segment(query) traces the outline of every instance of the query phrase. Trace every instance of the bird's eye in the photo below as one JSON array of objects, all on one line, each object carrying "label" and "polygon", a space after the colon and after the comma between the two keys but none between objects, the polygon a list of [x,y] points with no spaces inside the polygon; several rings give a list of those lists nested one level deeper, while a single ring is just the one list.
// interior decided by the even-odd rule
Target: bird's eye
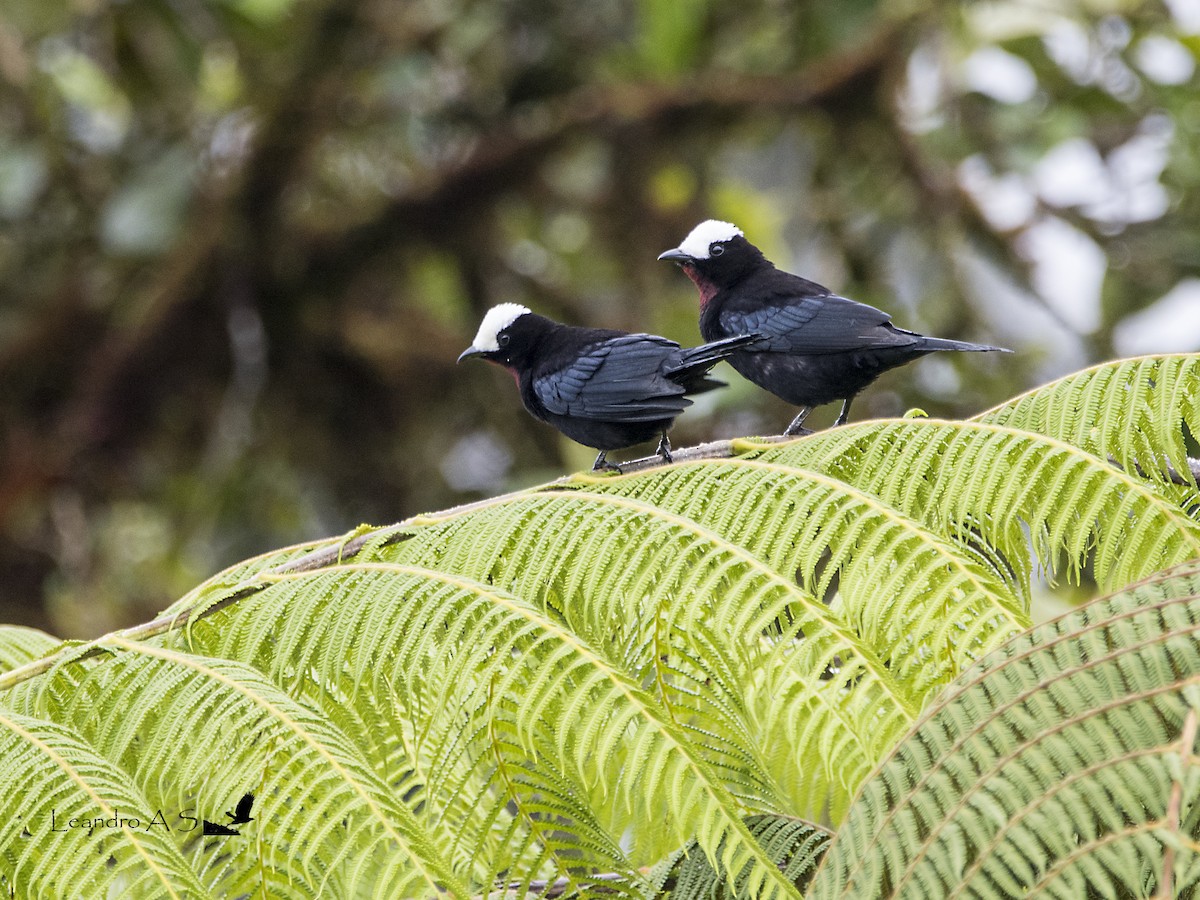
[{"label": "bird's eye", "polygon": [[722,244],[718,243],[712,243],[709,249],[710,256],[714,257],[722,255],[724,252],[724,248]]},{"label": "bird's eye", "polygon": [[497,338],[498,346],[502,348],[507,346],[510,342],[510,335],[506,334],[500,334]]}]

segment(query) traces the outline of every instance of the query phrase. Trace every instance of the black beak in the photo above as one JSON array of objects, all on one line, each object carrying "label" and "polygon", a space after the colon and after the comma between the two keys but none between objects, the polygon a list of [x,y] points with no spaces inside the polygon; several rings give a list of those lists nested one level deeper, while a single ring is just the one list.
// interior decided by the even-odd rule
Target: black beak
[{"label": "black beak", "polygon": [[481,351],[472,346],[462,352],[457,359],[457,363],[461,363],[465,359],[480,355],[484,352]]},{"label": "black beak", "polygon": [[690,261],[694,258],[680,249],[676,248],[664,252],[657,257],[658,260]]}]

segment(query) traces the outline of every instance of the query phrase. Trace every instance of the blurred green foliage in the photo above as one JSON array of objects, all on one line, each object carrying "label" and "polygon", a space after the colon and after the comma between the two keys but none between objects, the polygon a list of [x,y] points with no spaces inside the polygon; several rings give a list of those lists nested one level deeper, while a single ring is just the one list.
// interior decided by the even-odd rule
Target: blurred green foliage
[{"label": "blurred green foliage", "polygon": [[[1009,345],[1019,357],[927,360],[883,379],[856,405],[857,415],[968,414],[1061,372],[1129,350],[1195,349],[1200,338],[1200,294],[1193,289],[1166,314],[1153,303],[1200,272],[1200,19],[1189,4],[1088,0],[1052,3],[713,2],[709,0],[348,0],[248,0],[51,4],[13,0],[0,13],[0,618],[83,637],[148,615],[215,569],[256,552],[474,498],[586,465],[591,456],[525,415],[504,372],[453,363],[490,304],[514,300],[566,321],[659,332],[686,343],[698,341],[691,284],[654,258],[704,217],[732,218],[781,265],[891,311],[900,325],[940,335]],[[674,442],[781,430],[791,411],[726,370],[731,389],[704,399],[679,422]]]}]

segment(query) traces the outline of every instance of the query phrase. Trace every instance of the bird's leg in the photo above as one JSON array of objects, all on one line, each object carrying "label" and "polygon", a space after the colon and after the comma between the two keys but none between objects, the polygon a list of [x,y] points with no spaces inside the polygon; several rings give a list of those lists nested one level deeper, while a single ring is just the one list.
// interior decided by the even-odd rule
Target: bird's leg
[{"label": "bird's leg", "polygon": [[601,450],[598,455],[594,463],[592,472],[609,470],[621,473],[620,467],[610,462],[606,461],[606,450]]},{"label": "bird's leg", "polygon": [[834,427],[846,424],[851,404],[854,398],[853,395],[844,400],[843,406],[839,415],[833,424]]},{"label": "bird's leg", "polygon": [[790,436],[811,433],[811,431],[803,427],[804,422],[812,410],[812,406],[805,406],[800,408],[799,412],[784,432],[784,436]]},{"label": "bird's leg", "polygon": [[670,445],[666,430],[664,430],[660,441],[656,450],[657,455],[664,459],[665,462],[670,463],[673,461]]}]

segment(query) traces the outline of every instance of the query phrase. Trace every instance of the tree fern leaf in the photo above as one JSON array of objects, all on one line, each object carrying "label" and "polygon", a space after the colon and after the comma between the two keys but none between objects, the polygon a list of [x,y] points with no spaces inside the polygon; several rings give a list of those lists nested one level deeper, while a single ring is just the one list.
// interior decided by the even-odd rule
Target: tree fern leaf
[{"label": "tree fern leaf", "polygon": [[[801,890],[807,886],[832,836],[826,829],[804,820],[768,814],[747,817],[746,825],[764,850],[785,875]],[[725,872],[715,870],[693,842],[655,868],[648,878],[659,896],[676,900],[730,900],[755,896],[746,891],[745,879],[741,877],[730,879]]]},{"label": "tree fern leaf", "polygon": [[[481,734],[495,734],[495,721],[488,722],[489,682],[475,673],[476,657],[457,650],[468,639],[486,658],[494,645],[513,640],[500,631],[506,622],[484,603],[468,604],[476,598],[441,579],[396,578],[390,573],[360,568],[283,579],[218,629],[206,620],[192,634],[193,643],[218,654],[257,661],[278,678],[292,680],[292,673],[315,671],[320,685],[336,685],[346,682],[342,659],[357,659],[347,691],[348,702],[363,706],[353,698],[380,694],[394,698],[394,717],[383,721],[364,719],[365,730],[353,735],[361,742],[370,743],[379,732],[403,728],[414,733],[412,756],[399,759],[399,765],[421,772],[423,797],[432,814],[448,821],[444,846],[466,843],[469,853],[486,853],[492,823],[502,828],[513,819],[504,809],[507,795],[492,803],[479,795],[479,784],[491,784],[490,754],[473,758]],[[520,860],[501,857],[475,871],[488,884],[496,871],[520,865]],[[276,623],[296,620],[313,622],[312,630],[289,630],[281,640]],[[515,766],[525,766],[526,749],[514,748]],[[621,869],[630,870],[618,848],[613,850]],[[444,642],[431,646],[429,634],[445,635]],[[574,823],[587,841],[586,822]],[[462,690],[467,694],[460,707],[455,698]],[[474,726],[476,734],[463,733]]]},{"label": "tree fern leaf", "polygon": [[0,625],[0,673],[9,671],[39,658],[58,647],[62,642],[48,634],[35,628],[12,625]]},{"label": "tree fern leaf", "polygon": [[1200,565],[1191,564],[1022,635],[967,673],[932,709],[865,786],[832,843],[812,886],[811,897],[1007,896],[1186,896],[1198,889],[1200,772],[1195,749],[1200,717]]},{"label": "tree fern leaf", "polygon": [[298,544],[261,554],[241,561],[212,576],[188,592],[164,611],[167,616],[193,607],[199,598],[219,592],[233,590],[254,579],[260,573],[313,556],[315,552],[335,542],[332,538]]},{"label": "tree fern leaf", "polygon": [[[338,788],[353,796],[356,806],[364,806],[366,827],[385,836],[400,852],[391,863],[378,876],[384,884],[394,881],[392,895],[406,896],[410,883],[424,882],[432,888],[465,893],[467,889],[423,833],[406,805],[392,802],[386,788],[360,760],[352,745],[340,734],[324,724],[321,719],[277,691],[272,684],[252,677],[240,666],[122,640],[113,640],[113,644],[132,654],[144,654],[184,668],[224,687],[228,692],[255,705],[274,721],[283,733],[281,739],[296,745],[287,755],[293,760],[309,754],[314,760],[299,769],[303,773],[317,772],[330,790],[322,797],[327,829],[342,828],[336,821],[354,807],[347,803],[334,803],[333,796]],[[291,823],[302,818],[298,806],[288,815],[281,816],[280,829],[291,834],[293,843],[303,845],[304,822]],[[293,786],[281,779],[275,787],[281,797],[286,797]],[[316,857],[314,850],[308,850],[307,858]],[[308,797],[315,795],[309,784]]]},{"label": "tree fern leaf", "polygon": [[[342,658],[343,649],[328,643],[339,635],[375,661],[373,678],[390,681],[395,689],[416,697],[438,696],[438,705],[427,709],[427,716],[450,718],[458,727],[443,731],[437,740],[464,746],[488,734],[476,722],[505,729],[516,742],[517,761],[544,756],[573,763],[572,791],[557,795],[556,809],[568,810],[598,777],[605,754],[612,755],[633,735],[629,751],[621,763],[643,776],[626,779],[620,788],[634,800],[667,802],[678,828],[695,829],[709,852],[720,851],[741,868],[754,861],[752,880],[764,896],[793,896],[792,885],[773,871],[741,823],[741,808],[684,728],[671,722],[638,684],[562,624],[538,608],[498,589],[454,574],[404,565],[357,563],[326,572],[288,576],[237,612],[250,616],[255,625],[245,632],[230,624],[208,631],[198,625],[191,638],[204,646],[210,634],[221,643],[206,650],[265,664],[275,673],[310,668],[314,653]],[[329,621],[316,644],[302,631],[265,634],[257,623],[298,619]],[[337,621],[340,617],[371,619],[370,604],[386,604],[392,616],[386,628],[367,634]],[[487,766],[503,748],[498,742],[465,762]],[[462,635],[451,655],[433,641],[446,633]],[[441,794],[439,783],[427,785],[428,803],[438,805]],[[573,730],[561,728],[566,708],[579,718]],[[537,803],[536,798],[520,795],[501,797],[502,802]],[[572,703],[580,695],[590,698],[587,704]],[[444,756],[444,744],[432,752]],[[553,787],[542,780],[543,792]]]},{"label": "tree fern leaf", "polygon": [[[837,610],[878,655],[888,661],[889,676],[919,705],[935,684],[946,683],[977,658],[1029,624],[1025,603],[1013,598],[1014,586],[983,566],[958,543],[949,541],[868,493],[822,473],[776,462],[738,458],[673,466],[662,473],[600,480],[584,475],[580,480],[591,490],[637,498],[723,535],[780,573],[793,573],[815,596],[824,593],[835,574],[838,578]],[[851,655],[859,649],[848,641],[839,652]],[[889,597],[887,605],[878,602],[881,595]],[[801,679],[818,673],[796,673]]]},{"label": "tree fern leaf", "polygon": [[[185,594],[162,613],[165,618],[185,614],[192,616],[198,611],[225,600],[254,592],[260,586],[257,581],[258,576],[289,565],[310,565],[321,559],[321,565],[340,561],[342,548],[354,543],[356,538],[366,544],[363,535],[364,528],[360,527],[338,537],[300,543],[261,554],[236,563],[207,579]],[[370,541],[381,545],[389,540],[388,529],[367,528],[372,536]]]},{"label": "tree fern leaf", "polygon": [[[364,854],[386,844],[389,858],[378,875],[401,897],[422,879],[431,892],[442,884],[464,896],[470,893],[432,847],[406,807],[393,801],[387,789],[359,759],[350,743],[319,716],[299,705],[247,666],[191,655],[112,635],[103,642],[119,655],[102,663],[90,665],[73,692],[55,692],[70,699],[61,705],[41,709],[43,714],[72,723],[90,744],[129,771],[147,794],[174,808],[218,809],[266,777],[257,808],[258,827],[274,838],[261,842],[265,866],[307,885],[306,896],[318,895],[331,870],[336,872],[365,834]],[[104,713],[114,704],[124,712],[119,717]],[[43,705],[51,694],[38,697]]]},{"label": "tree fern leaf", "polygon": [[[1108,587],[1125,584],[1170,565],[1200,556],[1200,525],[1158,486],[1109,465],[1106,461],[1056,439],[991,424],[929,420],[896,420],[844,427],[783,445],[744,445],[756,449],[755,458],[815,468],[869,492],[939,532],[969,528],[1016,566],[1027,554],[1024,525],[1032,532],[1033,544],[1042,563],[1053,571],[1064,566],[1074,578],[1085,561],[1092,561],[1097,580]],[[1068,506],[1068,497],[1081,505]]]},{"label": "tree fern leaf", "polygon": [[[579,476],[477,504],[262,555],[219,573],[149,624],[78,647],[0,630],[0,691],[9,710],[62,726],[142,797],[173,810],[225,808],[252,786],[258,801],[249,840],[224,845],[189,837],[180,846],[196,877],[211,892],[285,897],[553,892],[644,895],[654,883],[637,870],[696,835],[685,886],[750,896],[796,896],[795,883],[772,862],[779,831],[746,826],[749,813],[841,820],[863,781],[942,688],[1024,626],[1034,565],[1115,586],[1200,553],[1200,495],[1168,478],[1197,419],[1194,359],[1167,357],[1114,363],[1018,399],[984,422],[866,422],[779,445],[734,441],[734,455],[616,477]],[[1038,884],[1065,897],[1117,873],[1138,895],[1160,890],[1167,868],[1182,886],[1200,866],[1189,849],[1200,815],[1191,805],[1189,711],[1137,686],[1162,682],[1174,696],[1196,650],[1188,634],[1141,653],[1147,631],[1141,618],[1114,616],[1102,626],[1080,626],[1086,661],[1032,647],[1039,677],[995,715],[1009,731],[987,732],[979,703],[940,706],[938,723],[970,736],[943,761],[935,742],[911,751],[937,765],[929,778],[891,784],[881,799],[899,804],[889,826],[916,837],[918,845],[870,843],[880,858],[859,881],[921,896],[985,873],[993,895]],[[1130,740],[1129,709],[1147,702],[1176,744]],[[986,752],[998,754],[988,784],[959,797]],[[1181,798],[1138,819],[1143,793]],[[1099,809],[1082,786],[1097,786],[1110,803]],[[1004,743],[1037,734],[1036,746]],[[984,700],[1004,693],[987,681]],[[1062,822],[1085,823],[1066,836]]]},{"label": "tree fern leaf", "polygon": [[[640,634],[650,633],[664,617],[670,624],[673,663],[695,690],[687,712],[712,718],[711,733],[754,732],[754,726],[725,718],[745,705],[737,697],[708,700],[722,683],[710,673],[711,646],[697,647],[693,637],[708,628],[721,632],[719,659],[737,668],[740,683],[763,671],[775,648],[749,639],[789,613],[794,617],[793,638],[803,631],[802,649],[776,658],[786,662],[809,693],[790,705],[822,718],[829,729],[842,724],[857,738],[839,764],[854,768],[860,779],[913,718],[919,703],[898,686],[873,648],[835,613],[797,584],[793,571],[783,574],[716,532],[666,509],[626,497],[574,490],[538,495],[516,495],[462,517],[452,517],[412,529],[410,538],[392,549],[398,560],[459,572],[468,577],[499,584],[519,595],[531,597],[553,610],[594,647],[613,643],[616,628]],[[772,791],[760,741],[747,790],[754,797]],[[859,680],[851,695],[819,677],[841,652],[846,678]],[[650,658],[623,658],[622,665],[637,682],[655,677],[656,665]],[[849,714],[848,705],[881,710],[881,717],[861,730],[862,717]],[[830,783],[822,777],[810,802],[817,805]],[[837,803],[848,801],[849,793],[837,786]],[[626,652],[635,646],[620,642]]]},{"label": "tree fern leaf", "polygon": [[976,416],[975,421],[1040,433],[1069,443],[1103,459],[1113,457],[1128,473],[1138,471],[1167,485],[1170,481],[1167,462],[1179,473],[1189,472],[1184,427],[1194,435],[1200,435],[1200,354],[1178,354],[1140,357],[1103,363],[1033,390]]},{"label": "tree fern leaf", "polygon": [[128,784],[124,774],[57,723],[36,719],[0,707],[0,755],[5,760],[0,779],[0,805],[6,812],[0,825],[0,882],[19,896],[158,896],[175,898],[211,896],[169,838],[169,823],[153,824],[156,808]]}]

